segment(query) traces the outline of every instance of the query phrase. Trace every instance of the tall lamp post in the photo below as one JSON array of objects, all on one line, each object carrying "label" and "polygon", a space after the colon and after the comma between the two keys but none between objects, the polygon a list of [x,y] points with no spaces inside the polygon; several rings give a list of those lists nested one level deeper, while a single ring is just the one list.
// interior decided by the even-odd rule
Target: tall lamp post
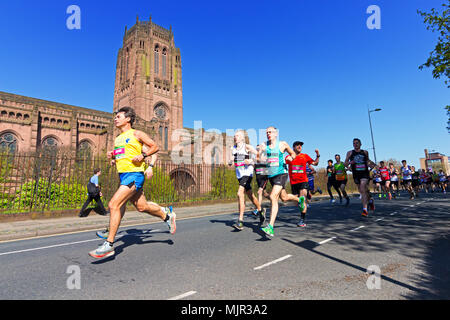
[{"label": "tall lamp post", "polygon": [[373,110],[369,110],[369,107],[368,109],[368,114],[370,127],[372,143],[373,146],[373,150],[375,163],[377,163],[375,148],[373,135],[372,128],[370,113],[383,110],[381,108],[377,108]]}]

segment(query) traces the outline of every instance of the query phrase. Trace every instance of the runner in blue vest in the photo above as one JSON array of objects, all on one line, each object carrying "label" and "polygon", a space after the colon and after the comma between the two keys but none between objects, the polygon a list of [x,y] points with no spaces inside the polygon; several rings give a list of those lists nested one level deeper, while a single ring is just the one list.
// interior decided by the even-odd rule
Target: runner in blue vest
[{"label": "runner in blue vest", "polygon": [[265,150],[267,158],[268,172],[268,177],[273,189],[270,194],[271,206],[270,223],[265,227],[261,229],[269,236],[274,236],[273,228],[278,211],[278,202],[281,193],[285,186],[288,179],[288,173],[287,166],[285,162],[284,153],[287,152],[293,159],[297,156],[295,153],[285,141],[278,141],[278,131],[275,127],[271,126],[266,129],[267,139],[267,143],[261,144],[261,150]]}]

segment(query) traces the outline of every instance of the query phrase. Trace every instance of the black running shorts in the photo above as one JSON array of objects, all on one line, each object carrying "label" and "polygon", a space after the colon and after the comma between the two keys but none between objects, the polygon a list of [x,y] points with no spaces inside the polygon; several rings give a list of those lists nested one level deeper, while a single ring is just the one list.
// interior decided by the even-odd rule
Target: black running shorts
[{"label": "black running shorts", "polygon": [[267,175],[256,175],[256,177],[258,188],[260,188],[265,189],[268,181],[269,179]]},{"label": "black running shorts", "polygon": [[269,180],[272,186],[279,185],[285,188],[285,186],[287,182],[288,177],[288,173],[283,173],[285,174],[281,174],[271,177],[269,177]]},{"label": "black running shorts", "polygon": [[239,184],[240,186],[244,187],[246,191],[250,190],[252,189],[251,184],[252,180],[252,176],[244,176],[239,179],[238,178]]},{"label": "black running shorts", "polygon": [[303,189],[308,190],[309,188],[309,183],[307,182],[301,182],[303,183],[291,184],[291,191],[293,195],[299,195],[301,190]]}]

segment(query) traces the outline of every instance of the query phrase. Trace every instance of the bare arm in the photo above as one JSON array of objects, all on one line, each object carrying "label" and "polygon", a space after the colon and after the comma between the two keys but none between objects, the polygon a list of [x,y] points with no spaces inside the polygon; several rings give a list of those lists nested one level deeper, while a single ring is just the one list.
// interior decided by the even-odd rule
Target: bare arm
[{"label": "bare arm", "polygon": [[351,155],[351,151],[349,151],[348,153],[347,151],[346,160],[345,158],[344,165],[345,167],[349,167],[351,163],[350,162],[349,160]]},{"label": "bare arm", "polygon": [[311,163],[312,165],[317,166],[319,162],[320,154],[318,149],[315,150],[316,156],[316,158],[313,163]]},{"label": "bare arm", "polygon": [[369,159],[368,151],[366,150],[364,150],[364,152],[367,158],[367,165],[372,168],[372,169],[376,167],[376,164],[372,161]]},{"label": "bare arm", "polygon": [[296,155],[295,153],[285,141],[281,141],[280,144],[280,152],[285,153],[283,152],[287,152],[292,158],[293,159],[295,159]]},{"label": "bare arm", "polygon": [[[143,148],[147,151],[145,152],[146,156],[150,156],[158,152],[159,148],[153,140],[145,133],[141,131],[137,130],[134,133],[134,134],[137,140],[142,143],[145,148]],[[139,155],[138,155],[131,160],[134,162],[142,162],[145,158],[143,154]]]}]

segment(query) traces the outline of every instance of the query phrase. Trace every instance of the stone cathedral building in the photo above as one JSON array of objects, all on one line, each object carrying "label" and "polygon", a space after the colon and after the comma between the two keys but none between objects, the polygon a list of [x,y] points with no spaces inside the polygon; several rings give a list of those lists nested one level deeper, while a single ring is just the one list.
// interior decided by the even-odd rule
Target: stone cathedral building
[{"label": "stone cathedral building", "polygon": [[180,50],[175,45],[173,32],[153,23],[150,17],[150,21],[136,21],[135,25],[129,29],[125,28],[122,47],[118,52],[117,59],[113,107],[111,113],[90,109],[3,92],[0,92],[0,147],[17,152],[33,152],[42,147],[51,146],[74,151],[87,149],[96,154],[112,146],[116,133],[112,122],[113,112],[124,106],[130,106],[135,109],[137,116],[136,127],[149,133],[159,145],[163,155],[167,156],[172,147],[171,134],[174,130],[183,128],[182,72]]},{"label": "stone cathedral building", "polygon": [[[112,148],[115,137],[118,133],[113,124],[113,112],[124,106],[129,106],[135,109],[137,116],[135,127],[148,133],[160,147],[159,158],[167,160],[176,142],[172,142],[172,133],[179,128],[190,133],[186,144],[194,157],[194,130],[183,127],[182,63],[180,49],[176,47],[172,28],[167,29],[153,23],[151,17],[148,22],[136,20],[136,24],[129,29],[125,27],[122,46],[118,51],[117,57],[113,105],[111,113],[50,101],[0,91],[0,149],[18,153],[33,153],[46,147],[59,148],[70,151],[74,156],[79,151],[99,154]],[[181,177],[184,185],[196,185],[198,180],[202,178],[196,170],[185,166],[169,173],[175,178]],[[209,157],[213,163],[224,163],[228,156],[223,148],[213,148]],[[233,138],[222,134],[222,146],[231,143]],[[203,150],[208,148],[203,146]]]}]

